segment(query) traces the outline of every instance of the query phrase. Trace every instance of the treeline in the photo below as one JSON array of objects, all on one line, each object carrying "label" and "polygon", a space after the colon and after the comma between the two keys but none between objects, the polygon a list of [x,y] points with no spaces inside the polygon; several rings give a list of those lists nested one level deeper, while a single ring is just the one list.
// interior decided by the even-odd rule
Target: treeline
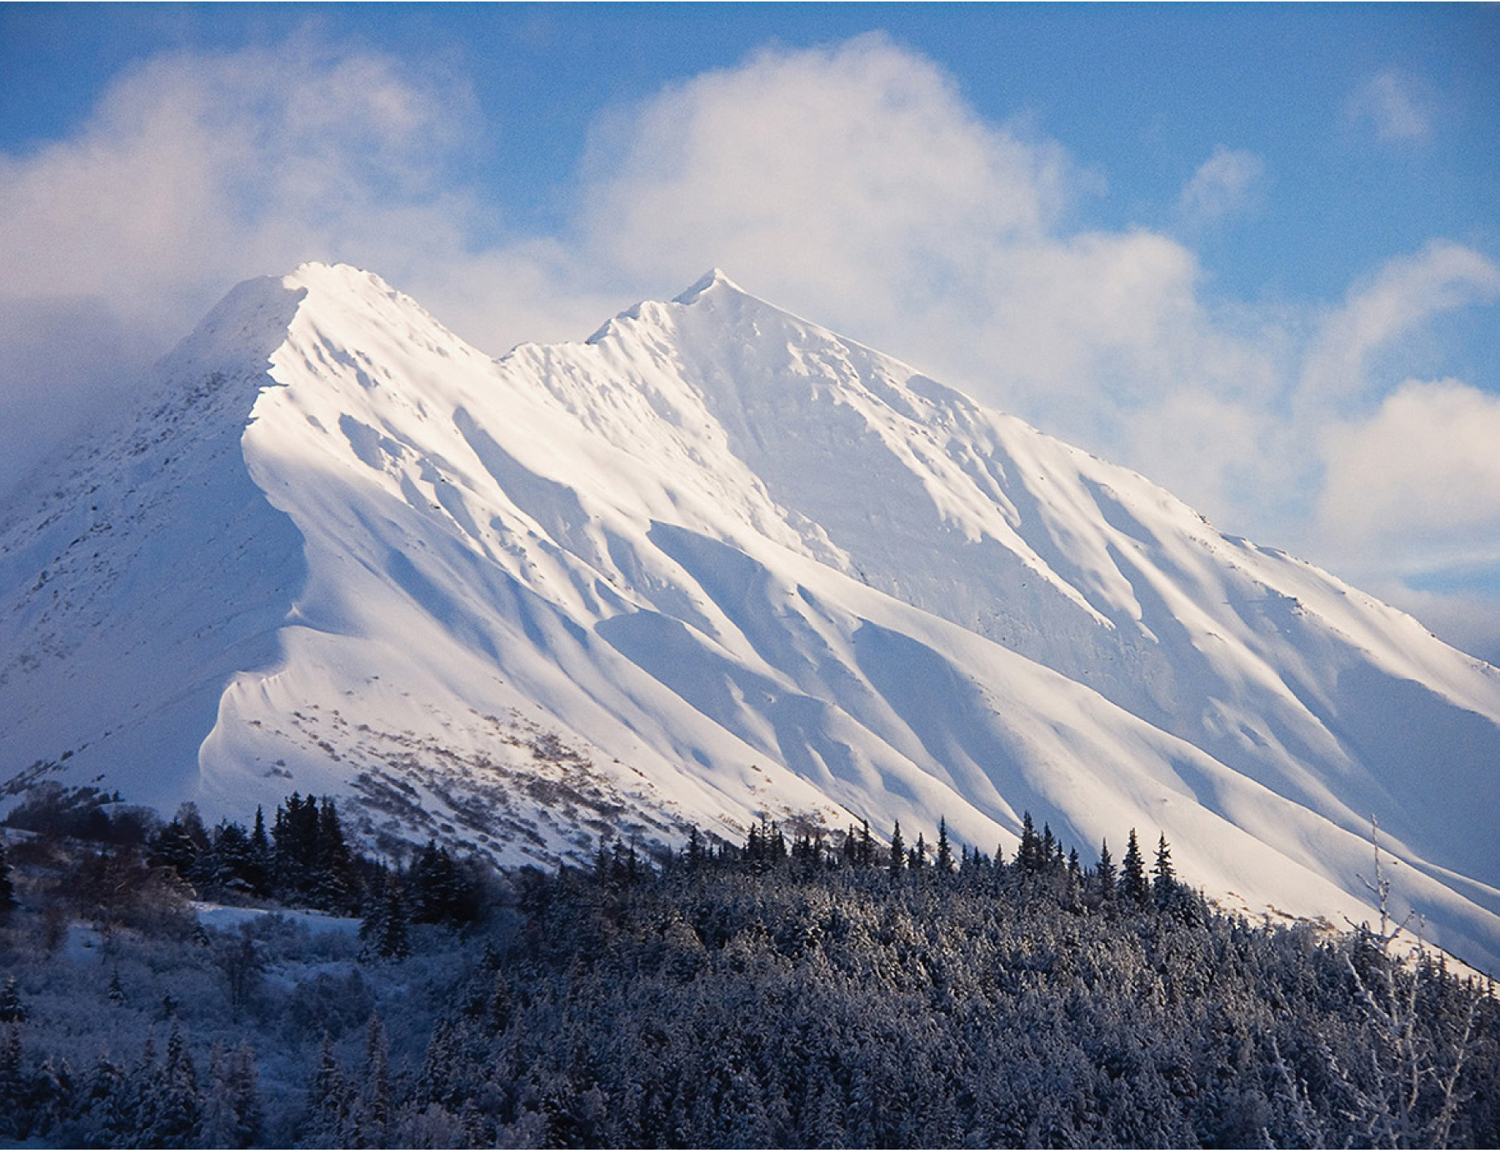
[{"label": "treeline", "polygon": [[[895,881],[903,876],[952,879],[955,874],[1010,876],[1022,885],[1026,899],[1047,897],[1074,911],[1112,906],[1117,900],[1138,908],[1151,904],[1184,916],[1194,916],[1203,903],[1179,883],[1165,834],[1160,834],[1149,871],[1134,829],[1129,830],[1125,854],[1118,868],[1104,839],[1095,865],[1085,869],[1076,847],[1067,849],[1046,824],[1038,834],[1030,813],[1024,813],[1020,840],[1014,857],[1007,863],[1004,851],[998,847],[993,856],[961,844],[956,855],[942,819],[930,849],[922,832],[908,848],[898,821],[888,844],[878,843],[865,822],[838,835],[819,830],[787,837],[777,824],[764,819],[750,829],[743,847],[726,842],[706,846],[695,827],[679,855],[667,863],[690,870],[747,868],[758,873],[784,865],[801,876],[836,870],[882,872]],[[618,883],[636,877],[642,867],[635,850],[617,841],[608,852],[602,844],[594,860],[595,877]]]},{"label": "treeline", "polygon": [[[82,961],[72,939],[48,947],[36,843],[13,844],[18,907],[1,934],[0,1037],[0,1139],[79,1146],[548,1147],[885,1147],[1500,1146],[1500,1007],[1485,986],[1455,976],[1429,954],[1408,965],[1395,955],[1389,925],[1341,934],[1259,924],[1221,913],[1178,877],[1164,836],[1148,859],[1131,831],[1118,866],[1104,844],[1091,864],[1027,817],[1015,854],[952,845],[946,827],[880,843],[866,827],[791,835],[762,821],[737,845],[693,835],[679,851],[657,855],[626,842],[602,843],[587,865],[478,878],[434,845],[385,870],[349,849],[351,885],[330,889],[324,800],[289,797],[270,821],[247,822],[243,841],[270,847],[267,872],[244,874],[238,834],[194,828],[190,813],[145,827],[139,857],[148,874],[244,891],[332,901],[363,917],[364,936],[312,936],[287,921],[264,917],[227,934],[161,915],[110,934]],[[420,876],[474,881],[464,917],[434,915],[458,890]],[[193,860],[145,865],[185,838],[198,848]]]},{"label": "treeline", "polygon": [[209,828],[193,803],[184,803],[168,823],[150,809],[122,804],[120,796],[91,787],[65,788],[51,781],[32,789],[6,819],[4,825],[50,838],[69,838],[98,847],[74,861],[71,889],[82,896],[103,887],[120,891],[126,909],[132,896],[145,899],[166,889],[237,903],[270,901],[289,908],[313,908],[339,916],[365,916],[389,955],[407,923],[465,924],[479,917],[482,889],[492,870],[478,860],[456,858],[432,841],[401,868],[350,847],[334,798],[293,793],[277,806],[270,828],[259,806],[249,824],[227,819]]}]

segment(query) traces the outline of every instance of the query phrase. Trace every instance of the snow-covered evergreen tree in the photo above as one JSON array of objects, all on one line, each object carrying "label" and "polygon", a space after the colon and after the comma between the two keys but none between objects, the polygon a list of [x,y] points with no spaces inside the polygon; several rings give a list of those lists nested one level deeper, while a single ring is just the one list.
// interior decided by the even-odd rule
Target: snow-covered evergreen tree
[{"label": "snow-covered evergreen tree", "polygon": [[159,1076],[153,1079],[142,1095],[136,1121],[143,1145],[152,1148],[192,1148],[197,1144],[203,1104],[193,1059],[178,1024],[174,1020],[169,1036],[164,1063]]},{"label": "snow-covered evergreen tree", "polygon": [[359,934],[375,957],[398,960],[409,955],[408,916],[405,899],[400,882],[394,875],[388,875],[380,893],[370,899],[370,907],[360,925]]},{"label": "snow-covered evergreen tree", "polygon": [[209,1090],[205,1098],[201,1126],[201,1145],[216,1149],[245,1149],[261,1144],[263,1119],[257,1086],[258,1077],[254,1052],[247,1042],[227,1052],[218,1044],[211,1051],[208,1075]]},{"label": "snow-covered evergreen tree", "polygon": [[303,1128],[305,1143],[312,1147],[331,1148],[352,1147],[350,1114],[354,1103],[354,1095],[335,1053],[332,1035],[325,1030],[316,1064],[308,1087],[307,1120]]}]

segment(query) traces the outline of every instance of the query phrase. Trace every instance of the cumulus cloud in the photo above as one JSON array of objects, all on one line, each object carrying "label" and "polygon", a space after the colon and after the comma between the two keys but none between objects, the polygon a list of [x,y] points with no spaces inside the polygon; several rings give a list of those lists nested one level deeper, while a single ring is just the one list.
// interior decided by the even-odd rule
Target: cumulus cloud
[{"label": "cumulus cloud", "polygon": [[1433,381],[1408,380],[1382,402],[1377,412],[1367,419],[1331,425],[1324,432],[1327,479],[1317,510],[1323,531],[1348,547],[1422,552],[1430,565],[1437,558],[1452,563],[1489,562],[1500,566],[1500,396],[1485,393],[1456,379]]},{"label": "cumulus cloud", "polygon": [[1389,141],[1418,141],[1427,138],[1431,131],[1431,120],[1427,107],[1428,101],[1415,81],[1401,73],[1388,70],[1375,75],[1351,96],[1346,106],[1346,113],[1354,122],[1371,122],[1379,139]]},{"label": "cumulus cloud", "polygon": [[[1197,300],[1197,258],[1179,241],[1149,230],[1069,233],[1061,224],[1077,191],[1092,185],[1056,143],[977,118],[939,68],[876,34],[823,49],[762,51],[738,67],[699,76],[602,121],[583,162],[572,223],[557,237],[521,237],[483,248],[468,242],[474,220],[493,226],[493,205],[454,177],[453,158],[476,128],[465,92],[378,55],[304,42],[225,55],[170,54],[120,79],[78,134],[24,159],[0,157],[0,245],[17,254],[17,273],[0,291],[11,360],[37,366],[0,395],[0,414],[34,430],[71,412],[56,396],[97,398],[99,382],[119,382],[182,334],[235,281],[317,259],[343,259],[377,269],[493,353],[518,340],[574,338],[638,296],[674,294],[710,265],[721,265],[754,291],[873,343],[1096,450],[1151,464],[1121,440],[1133,414],[1170,383],[1226,392],[1268,375],[1259,346],[1212,322]],[[45,435],[10,456],[12,474]],[[38,353],[49,345],[69,349],[61,365]]]},{"label": "cumulus cloud", "polygon": [[893,309],[924,306],[959,285],[972,286],[993,247],[1039,236],[1064,205],[1066,159],[1054,144],[1022,141],[1014,132],[979,122],[937,67],[872,34],[829,49],[763,51],[738,68],[698,76],[610,119],[595,135],[587,165],[582,226],[590,248],[637,277],[675,284],[685,269],[722,265],[741,280],[791,304],[847,309],[847,316],[890,316]]},{"label": "cumulus cloud", "polygon": [[1265,169],[1263,160],[1256,154],[1247,150],[1232,150],[1221,144],[1216,147],[1213,153],[1195,172],[1183,189],[1179,199],[1178,210],[1180,217],[1189,224],[1200,226],[1250,207],[1256,202],[1258,188],[1264,177]]}]

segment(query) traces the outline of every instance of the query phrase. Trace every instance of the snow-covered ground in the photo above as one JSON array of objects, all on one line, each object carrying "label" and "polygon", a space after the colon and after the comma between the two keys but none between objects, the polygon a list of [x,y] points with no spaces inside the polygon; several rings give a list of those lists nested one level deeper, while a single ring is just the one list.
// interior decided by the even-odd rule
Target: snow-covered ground
[{"label": "snow-covered ground", "polygon": [[280,917],[312,933],[358,934],[360,918],[336,916],[310,909],[274,909],[224,905],[212,902],[194,901],[190,903],[199,922],[216,929],[225,930],[235,929],[268,916]]},{"label": "snow-covered ground", "polygon": [[715,272],[673,303],[642,303],[580,344],[520,347],[497,362],[472,349],[375,276],[346,267],[311,266],[239,287],[163,365],[158,393],[134,424],[82,445],[0,528],[0,736],[6,777],[42,760],[45,772],[169,809],[184,798],[240,819],[296,790],[357,800],[366,833],[446,837],[515,863],[586,854],[604,833],[676,841],[690,824],[734,836],[759,815],[932,833],[941,815],[964,842],[1011,849],[1027,809],[1091,858],[1101,839],[1166,832],[1180,870],[1215,894],[1334,922],[1367,916],[1370,818],[1377,816],[1400,900],[1420,907],[1437,942],[1480,965],[1500,967],[1500,839],[1494,836],[1500,751],[1500,672],[1437,641],[1414,620],[1287,555],[1222,534],[1158,486],[987,409],[898,362],[759,301]]}]

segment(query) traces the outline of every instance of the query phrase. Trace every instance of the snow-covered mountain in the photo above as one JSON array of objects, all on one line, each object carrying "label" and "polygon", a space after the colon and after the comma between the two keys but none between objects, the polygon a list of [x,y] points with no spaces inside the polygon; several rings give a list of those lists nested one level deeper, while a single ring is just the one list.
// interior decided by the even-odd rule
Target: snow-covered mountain
[{"label": "snow-covered mountain", "polygon": [[1102,839],[1165,831],[1180,869],[1214,894],[1309,916],[1365,915],[1371,815],[1377,815],[1399,897],[1422,909],[1437,943],[1483,967],[1500,968],[1500,672],[1441,643],[1411,618],[1287,555],[1222,534],[1158,486],[983,407],[894,360],[769,306],[714,272],[672,303],[642,303],[579,344],[521,346],[497,361],[474,350],[372,274],[310,264],[238,287],[162,365],[154,393],[131,425],[89,440],[10,502],[0,534],[0,780],[11,796],[38,778],[98,784],[165,809],[192,798],[209,814],[242,816],[293,791],[340,794],[370,833],[468,842],[511,862],[585,854],[602,834],[678,841],[691,824],[732,837],[758,816],[932,834],[940,816],[969,844],[1013,847],[1024,810],[1091,855]]}]

